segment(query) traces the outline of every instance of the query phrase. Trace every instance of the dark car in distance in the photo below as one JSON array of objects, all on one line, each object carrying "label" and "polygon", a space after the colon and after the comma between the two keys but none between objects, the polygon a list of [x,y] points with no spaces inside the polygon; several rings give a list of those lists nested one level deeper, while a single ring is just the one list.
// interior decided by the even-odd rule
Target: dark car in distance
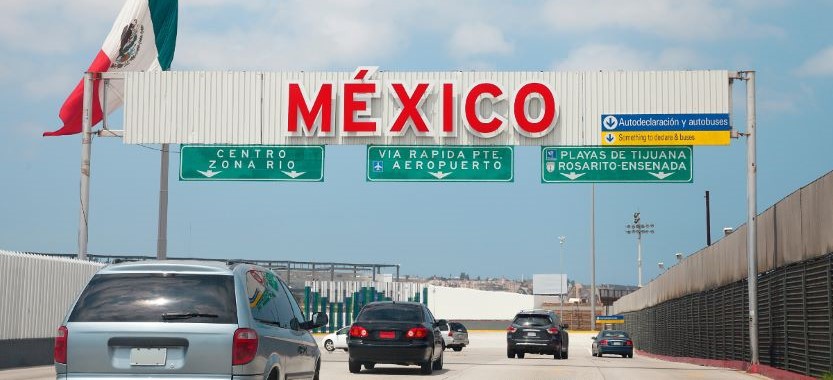
[{"label": "dark car in distance", "polygon": [[512,323],[507,329],[507,358],[524,358],[526,353],[553,355],[555,359],[568,359],[569,336],[567,332],[568,325],[562,324],[558,315],[549,310],[529,310],[517,313]]},{"label": "dark car in distance", "polygon": [[633,342],[630,338],[627,332],[618,330],[601,330],[597,336],[590,338],[594,340],[591,349],[591,355],[600,357],[605,354],[617,354],[623,357],[633,358]]},{"label": "dark car in distance", "polygon": [[350,328],[347,340],[349,356],[348,365],[351,373],[359,373],[362,366],[369,370],[378,364],[420,365],[422,374],[430,374],[435,370],[441,370],[443,366],[444,342],[438,327],[448,323],[444,320],[435,320],[429,309],[421,303],[409,302],[384,301],[369,303],[363,307]]}]

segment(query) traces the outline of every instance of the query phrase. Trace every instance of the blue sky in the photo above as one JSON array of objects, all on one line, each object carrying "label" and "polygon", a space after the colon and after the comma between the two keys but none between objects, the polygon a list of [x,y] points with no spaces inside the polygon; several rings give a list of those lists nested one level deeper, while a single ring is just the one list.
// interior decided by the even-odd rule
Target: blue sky
[{"label": "blue sky", "polygon": [[[172,70],[318,70],[351,71],[358,65],[379,65],[381,70],[609,70],[702,69],[757,70],[758,104],[759,212],[833,168],[829,147],[833,134],[828,110],[833,101],[833,1],[702,1],[645,0],[531,1],[350,1],[180,0],[179,37]],[[560,271],[558,235],[567,235],[565,262],[570,277],[587,283],[590,277],[590,185],[540,184],[539,147],[516,147],[514,184],[455,183],[366,183],[364,146],[328,146],[324,183],[238,183],[178,182],[179,155],[171,155],[169,256],[400,263],[404,274],[467,274],[517,278]],[[122,3],[110,0],[4,0],[0,5],[0,154],[3,170],[0,194],[0,249],[72,253],[77,251],[80,147],[79,136],[43,138],[41,133],[61,126],[56,113],[100,47]],[[675,251],[689,255],[705,246],[704,190],[712,191],[712,240],[718,240],[723,226],[740,226],[746,219],[745,140],[733,140],[731,146],[695,147],[694,184],[605,184],[596,186],[597,282],[636,284],[636,240],[623,232],[637,209],[657,232],[642,240],[646,281],[658,274],[657,262],[673,263]],[[89,250],[92,254],[155,254],[159,171],[158,146],[123,145],[118,139],[97,139],[93,142]],[[735,89],[735,127],[744,130],[743,85]]]}]

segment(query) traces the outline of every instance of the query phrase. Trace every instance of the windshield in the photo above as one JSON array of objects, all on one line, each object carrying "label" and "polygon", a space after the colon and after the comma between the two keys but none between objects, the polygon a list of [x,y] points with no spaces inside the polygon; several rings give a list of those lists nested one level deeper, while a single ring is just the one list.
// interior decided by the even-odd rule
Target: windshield
[{"label": "windshield", "polygon": [[163,273],[135,273],[131,274],[110,274],[94,276],[79,298],[69,318],[69,322],[133,322],[210,323],[228,324],[237,322],[233,277],[228,275],[178,274]]},{"label": "windshield", "polygon": [[623,331],[603,331],[602,333],[602,337],[607,338],[627,338],[629,337],[627,333]]}]

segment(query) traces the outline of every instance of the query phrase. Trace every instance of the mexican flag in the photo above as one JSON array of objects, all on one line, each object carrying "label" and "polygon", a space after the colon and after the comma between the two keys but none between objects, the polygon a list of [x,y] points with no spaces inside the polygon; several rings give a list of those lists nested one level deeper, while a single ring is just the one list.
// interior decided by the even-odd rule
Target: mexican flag
[{"label": "mexican flag", "polygon": [[[174,54],[177,30],[178,0],[127,0],[97,55],[87,71],[92,72],[149,71],[168,70]],[[55,136],[76,134],[82,132],[83,78],[65,101],[58,115],[65,125],[54,132],[45,132],[43,136]],[[110,80],[106,92],[106,110],[108,114],[123,104],[124,84],[122,80]],[[94,79],[92,118],[92,126],[102,121],[102,88],[104,81]]]}]

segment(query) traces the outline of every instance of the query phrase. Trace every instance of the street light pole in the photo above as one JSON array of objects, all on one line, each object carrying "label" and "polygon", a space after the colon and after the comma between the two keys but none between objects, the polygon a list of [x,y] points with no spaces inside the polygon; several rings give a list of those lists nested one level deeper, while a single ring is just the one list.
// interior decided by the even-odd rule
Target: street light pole
[{"label": "street light pole", "polygon": [[643,287],[642,277],[642,249],[641,240],[642,234],[654,234],[654,224],[641,223],[640,212],[635,212],[633,215],[633,224],[627,224],[625,232],[628,234],[636,234],[638,242],[638,255],[637,259],[638,267],[638,286]]}]

